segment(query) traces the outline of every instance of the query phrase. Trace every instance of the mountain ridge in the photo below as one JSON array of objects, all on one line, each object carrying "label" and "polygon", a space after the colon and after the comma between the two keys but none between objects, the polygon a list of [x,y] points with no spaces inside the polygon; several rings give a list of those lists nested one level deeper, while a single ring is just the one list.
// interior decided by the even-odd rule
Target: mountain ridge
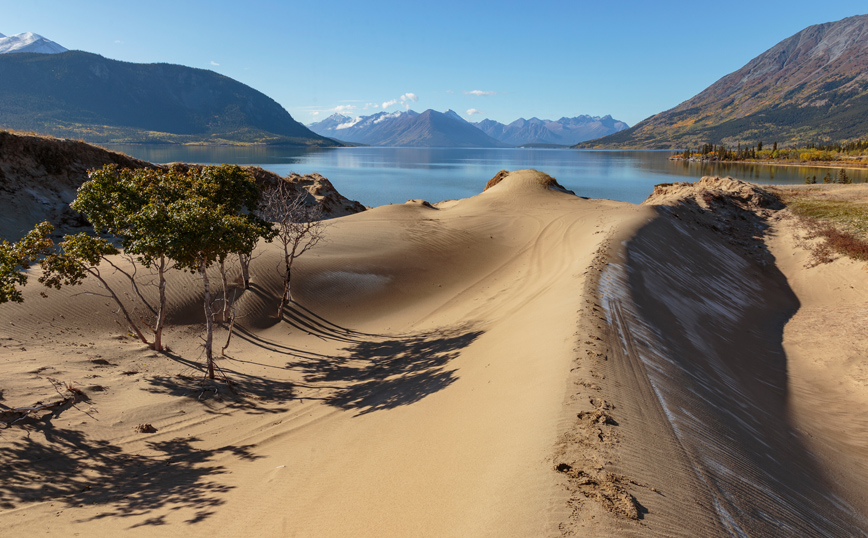
[{"label": "mountain ridge", "polygon": [[840,20],[807,27],[760,54],[738,70],[723,77],[695,96],[672,108],[644,120],[631,128],[609,136],[579,144],[575,147],[648,148],[694,147],[705,143],[734,145],[762,141],[796,145],[818,142],[842,141],[868,137],[868,15],[858,15]]},{"label": "mountain ridge", "polygon": [[508,124],[502,123],[487,119],[473,124],[490,136],[504,143],[516,146],[545,144],[570,146],[583,141],[597,138],[623,130],[629,127],[626,123],[613,119],[611,115],[599,116],[580,115],[572,118],[563,117],[555,121],[533,117],[529,119],[520,118]]},{"label": "mountain ridge", "polygon": [[25,32],[11,36],[6,36],[0,33],[0,54],[33,52],[31,53],[55,54],[68,51],[68,49],[38,34],[29,32]]},{"label": "mountain ridge", "polygon": [[[556,121],[521,118],[507,125],[488,119],[473,123],[466,120],[452,110],[441,113],[430,109],[420,114],[412,110],[393,112],[382,111],[368,116],[350,117],[337,112],[321,121],[309,124],[309,128],[320,135],[352,143],[375,145],[435,146],[440,145],[459,147],[473,145],[480,147],[502,147],[530,145],[568,146],[582,140],[586,140],[627,128],[627,124],[614,119],[609,115],[601,117],[584,115],[571,118],[563,117]],[[430,124],[427,133],[413,122],[426,122]],[[482,133],[484,138],[467,129],[468,125]]]},{"label": "mountain ridge", "polygon": [[353,143],[382,146],[427,147],[506,147],[506,145],[490,137],[462,118],[451,109],[443,113],[429,109],[419,114],[412,110],[393,112],[382,111],[372,115],[353,118],[336,113],[322,121],[307,125],[310,129],[321,135]]},{"label": "mountain ridge", "polygon": [[34,132],[60,137],[79,138],[92,143],[132,143],[277,144],[307,146],[336,146],[336,142],[315,134],[293,119],[287,111],[271,98],[240,82],[212,71],[165,63],[139,64],[108,59],[95,54],[79,51],[69,51],[56,54],[17,53],[0,55],[0,128]]}]

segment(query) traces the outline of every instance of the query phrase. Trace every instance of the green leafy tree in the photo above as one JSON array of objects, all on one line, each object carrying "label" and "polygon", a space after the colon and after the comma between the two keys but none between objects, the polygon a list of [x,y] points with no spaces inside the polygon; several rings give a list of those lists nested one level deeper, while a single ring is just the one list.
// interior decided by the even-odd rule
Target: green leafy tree
[{"label": "green leafy tree", "polygon": [[215,263],[223,263],[230,253],[250,254],[261,237],[270,240],[274,236],[270,224],[256,215],[254,211],[259,204],[260,192],[253,177],[238,166],[223,165],[219,167],[204,167],[200,170],[192,169],[183,177],[185,197],[172,204],[169,216],[174,234],[165,255],[173,260],[178,268],[200,273],[203,282],[206,325],[205,349],[208,377],[214,379],[213,340],[214,313],[212,309],[212,291],[207,269]]},{"label": "green leafy tree", "polygon": [[27,281],[27,276],[24,272],[38,259],[48,254],[53,246],[53,242],[50,236],[54,229],[50,223],[43,221],[16,243],[11,243],[5,240],[0,241],[0,303],[13,302],[24,302],[19,287],[25,285]]},{"label": "green leafy tree", "polygon": [[[85,214],[97,233],[107,232],[119,238],[126,253],[134,256],[144,267],[156,269],[158,280],[158,307],[155,312],[154,333],[154,350],[163,350],[162,337],[167,310],[166,273],[172,267],[166,254],[175,235],[171,218],[172,204],[184,199],[186,182],[182,173],[174,169],[168,171],[147,169],[132,170],[118,168],[114,165],[108,165],[91,173],[89,179],[80,187],[75,201],[71,204],[72,208]],[[132,277],[134,287],[138,289]]]},{"label": "green leafy tree", "polygon": [[146,338],[133,320],[131,315],[119,297],[102,275],[99,268],[100,263],[109,257],[118,254],[118,250],[105,239],[93,237],[85,233],[81,233],[73,235],[66,235],[60,245],[60,250],[51,251],[40,263],[44,273],[38,280],[47,287],[59,289],[63,286],[78,285],[89,275],[97,279],[102,287],[107,291],[125,317],[128,324],[139,339],[145,344],[149,344]]}]

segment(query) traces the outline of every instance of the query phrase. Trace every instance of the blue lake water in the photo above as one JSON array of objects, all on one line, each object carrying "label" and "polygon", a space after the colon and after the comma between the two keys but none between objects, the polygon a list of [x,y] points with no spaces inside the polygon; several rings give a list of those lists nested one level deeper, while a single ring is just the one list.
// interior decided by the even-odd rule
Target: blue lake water
[{"label": "blue lake water", "polygon": [[[398,148],[374,147],[316,149],[310,150],[275,147],[244,147],[112,145],[111,149],[155,163],[184,162],[207,164],[225,163],[260,166],[283,176],[291,172],[303,174],[316,172],[328,178],[343,195],[369,206],[402,203],[414,197],[434,202],[472,196],[481,192],[489,179],[502,169],[512,170],[534,168],[555,177],[562,185],[582,196],[639,203],[650,194],[655,184],[697,180],[705,175],[726,175],[753,182],[771,184],[804,183],[806,176],[816,176],[820,182],[829,169],[819,168],[732,164],[701,164],[669,161],[670,151],[629,151],[541,149],[429,148]],[[849,170],[848,175],[856,182],[868,181],[868,170]]]}]

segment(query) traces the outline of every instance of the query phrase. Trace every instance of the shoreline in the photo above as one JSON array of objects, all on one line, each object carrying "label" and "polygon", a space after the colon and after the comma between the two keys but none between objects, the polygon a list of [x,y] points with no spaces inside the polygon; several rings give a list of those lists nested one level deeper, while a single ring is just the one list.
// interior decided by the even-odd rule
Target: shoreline
[{"label": "shoreline", "polygon": [[696,159],[687,159],[676,157],[669,157],[669,160],[674,161],[702,164],[738,164],[795,167],[808,167],[837,169],[841,168],[846,169],[853,169],[864,170],[868,169],[868,162],[864,163],[841,163],[834,161],[774,161],[762,160],[764,161],[740,160],[728,161]]}]

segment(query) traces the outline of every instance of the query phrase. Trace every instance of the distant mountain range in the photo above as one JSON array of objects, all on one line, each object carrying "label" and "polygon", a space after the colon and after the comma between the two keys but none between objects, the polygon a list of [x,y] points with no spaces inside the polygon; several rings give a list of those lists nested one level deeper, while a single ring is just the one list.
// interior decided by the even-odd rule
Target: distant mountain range
[{"label": "distant mountain range", "polygon": [[307,126],[315,133],[342,141],[370,145],[420,147],[506,147],[506,145],[490,137],[450,109],[444,113],[428,109],[421,114],[411,110],[390,113],[382,112],[372,115],[352,118],[339,114],[335,114],[320,122],[314,123]]},{"label": "distant mountain range", "polygon": [[27,32],[8,37],[0,33],[0,54],[9,53],[23,53],[28,52],[37,53],[54,54],[68,51],[67,49],[53,41],[47,39],[37,34]]},{"label": "distant mountain range", "polygon": [[294,120],[284,108],[266,95],[237,81],[211,71],[170,64],[140,64],[117,61],[82,51],[69,51],[53,54],[0,54],[0,128],[10,129],[103,143],[194,143],[227,144],[248,143],[308,146],[336,146],[336,142],[316,134]]},{"label": "distant mountain range", "polygon": [[562,118],[557,121],[535,119],[520,119],[507,125],[491,120],[485,120],[475,123],[467,122],[451,109],[444,113],[428,110],[420,114],[412,110],[389,113],[385,112],[353,118],[340,114],[335,114],[319,122],[308,125],[311,130],[321,135],[347,142],[371,145],[393,146],[450,147],[505,147],[527,145],[561,145],[566,146],[626,129],[627,125],[608,116],[603,117],[579,116],[575,118]]},{"label": "distant mountain range", "polygon": [[488,135],[499,141],[513,146],[534,145],[562,145],[569,146],[584,141],[604,136],[621,131],[630,127],[625,123],[614,119],[609,115],[601,117],[583,115],[572,118],[563,117],[557,121],[543,120],[534,117],[528,120],[521,118],[507,125],[488,119],[473,124]]},{"label": "distant mountain range", "polygon": [[796,145],[824,141],[842,141],[868,137],[868,14],[833,22],[811,26],[772,47],[735,72],[724,77],[694,97],[671,109],[651,117],[619,133],[581,144],[577,147],[660,148],[697,147],[703,143],[754,144],[759,141]]}]

